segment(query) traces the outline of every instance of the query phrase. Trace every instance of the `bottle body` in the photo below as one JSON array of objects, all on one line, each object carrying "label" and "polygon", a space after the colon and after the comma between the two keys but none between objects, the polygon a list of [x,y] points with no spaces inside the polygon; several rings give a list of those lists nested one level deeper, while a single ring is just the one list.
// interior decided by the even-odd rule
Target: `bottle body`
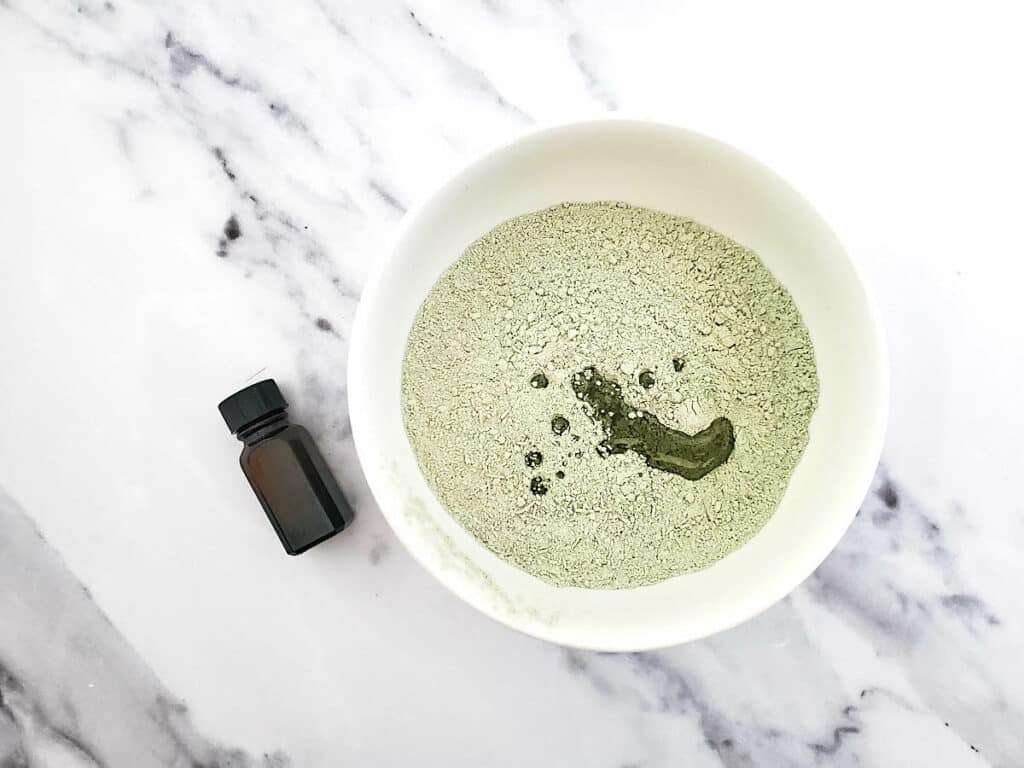
[{"label": "bottle body", "polygon": [[352,521],[353,513],[331,472],[305,427],[289,423],[286,412],[280,410],[238,432],[238,438],[245,443],[240,458],[241,467],[287,553],[297,555],[341,531]]}]

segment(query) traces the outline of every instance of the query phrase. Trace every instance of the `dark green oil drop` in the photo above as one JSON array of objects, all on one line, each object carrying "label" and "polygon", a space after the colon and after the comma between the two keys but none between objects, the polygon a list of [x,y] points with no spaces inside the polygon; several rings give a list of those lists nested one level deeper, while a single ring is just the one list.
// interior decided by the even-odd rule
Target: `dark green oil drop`
[{"label": "dark green oil drop", "polygon": [[654,385],[656,380],[654,374],[649,370],[645,370],[640,373],[638,378],[640,385],[646,389],[651,389]]},{"label": "dark green oil drop", "polygon": [[538,476],[532,478],[530,484],[530,490],[534,495],[541,496],[548,492],[548,486],[542,477]]},{"label": "dark green oil drop", "polygon": [[538,466],[543,462],[543,457],[540,451],[531,451],[525,454],[525,463],[527,467],[533,468]]},{"label": "dark green oil drop", "polygon": [[565,472],[561,470],[557,470],[555,474],[556,478],[560,479],[564,479],[565,477]]},{"label": "dark green oil drop", "polygon": [[673,358],[672,362],[675,372],[682,372],[684,365],[684,359],[676,357],[678,358]]},{"label": "dark green oil drop", "polygon": [[559,436],[565,433],[568,429],[570,425],[569,421],[564,416],[558,415],[551,420],[551,428],[553,433]]},{"label": "dark green oil drop", "polygon": [[530,385],[536,389],[542,389],[547,387],[549,382],[547,376],[542,372],[537,372],[530,380]]},{"label": "dark green oil drop", "polygon": [[591,366],[573,376],[572,387],[577,397],[589,407],[588,415],[603,428],[607,438],[598,446],[598,453],[604,457],[632,450],[642,456],[650,467],[682,476],[690,480],[698,480],[725,462],[731,454],[735,443],[733,426],[727,417],[718,417],[705,429],[693,435],[664,426],[653,414],[635,409],[624,401],[619,384],[603,376]]}]

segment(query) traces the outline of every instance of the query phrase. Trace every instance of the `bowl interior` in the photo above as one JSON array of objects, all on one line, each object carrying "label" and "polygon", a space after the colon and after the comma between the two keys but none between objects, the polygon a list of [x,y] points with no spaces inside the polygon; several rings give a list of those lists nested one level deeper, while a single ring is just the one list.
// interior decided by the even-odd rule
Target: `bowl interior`
[{"label": "bowl interior", "polygon": [[[881,331],[861,280],[833,234],[807,202],[770,170],[729,146],[677,128],[642,122],[609,120],[568,125],[531,134],[483,157],[454,177],[405,219],[394,249],[369,283],[360,304],[350,351],[349,396],[355,442],[371,489],[395,533],[424,567],[462,598],[489,615],[523,631],[567,645],[604,650],[635,650],[666,646],[707,635],[743,621],[777,601],[805,579],[835,545],[851,521],[870,483],[880,452],[887,406],[887,376]],[[821,391],[808,446],[776,514],[750,542],[712,567],[646,587],[618,591],[552,587],[497,558],[448,515],[426,485],[403,429],[400,402],[400,374],[406,339],[419,306],[438,277],[471,242],[505,219],[567,200],[587,201],[611,199],[692,217],[755,250],[793,296],[813,339]]]}]

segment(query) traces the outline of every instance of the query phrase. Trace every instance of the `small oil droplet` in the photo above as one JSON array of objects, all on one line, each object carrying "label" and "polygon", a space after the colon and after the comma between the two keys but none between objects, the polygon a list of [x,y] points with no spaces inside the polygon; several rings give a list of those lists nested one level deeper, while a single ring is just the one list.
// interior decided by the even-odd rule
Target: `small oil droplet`
[{"label": "small oil droplet", "polygon": [[646,389],[649,389],[653,387],[656,381],[653,372],[649,370],[644,370],[639,375],[639,382],[642,387]]},{"label": "small oil droplet", "polygon": [[553,433],[559,436],[565,433],[568,429],[570,425],[569,421],[564,416],[556,415],[551,422],[551,428]]},{"label": "small oil droplet", "polygon": [[534,450],[525,454],[525,463],[527,467],[533,468],[539,466],[543,460],[542,452]]},{"label": "small oil droplet", "polygon": [[547,376],[542,372],[537,372],[530,380],[531,387],[538,389],[542,389],[547,387],[549,382]]}]

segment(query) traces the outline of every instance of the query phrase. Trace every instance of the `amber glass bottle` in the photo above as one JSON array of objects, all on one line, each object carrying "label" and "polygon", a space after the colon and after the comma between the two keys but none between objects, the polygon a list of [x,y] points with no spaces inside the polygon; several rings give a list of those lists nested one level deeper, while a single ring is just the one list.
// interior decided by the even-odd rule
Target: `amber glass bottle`
[{"label": "amber glass bottle", "polygon": [[219,409],[229,428],[244,445],[240,459],[242,469],[288,554],[297,555],[341,531],[352,521],[353,512],[307,430],[299,425],[291,424],[287,412],[288,404],[274,381],[270,379],[251,385],[220,402]]}]

